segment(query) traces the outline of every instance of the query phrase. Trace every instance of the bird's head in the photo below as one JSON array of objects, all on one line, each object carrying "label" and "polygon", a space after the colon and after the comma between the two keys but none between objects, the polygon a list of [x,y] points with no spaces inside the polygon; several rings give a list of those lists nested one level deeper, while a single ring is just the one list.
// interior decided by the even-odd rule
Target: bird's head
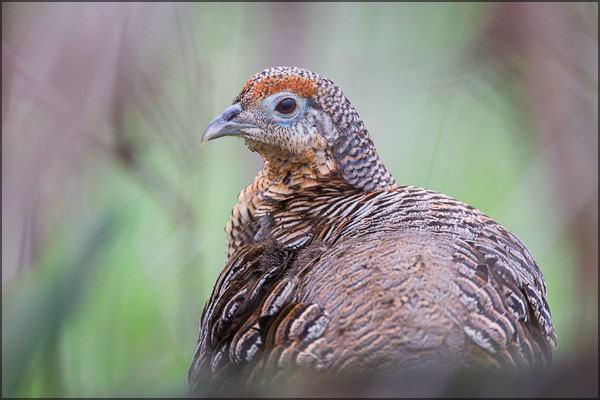
[{"label": "bird's head", "polygon": [[249,148],[259,153],[268,162],[294,159],[316,168],[320,165],[329,165],[328,169],[339,174],[351,185],[359,189],[368,190],[386,187],[394,183],[392,177],[380,161],[369,135],[357,113],[340,89],[329,79],[310,71],[294,67],[273,67],[260,72],[250,78],[232,104],[207,126],[202,137],[202,142],[225,136],[239,136],[244,138]]}]

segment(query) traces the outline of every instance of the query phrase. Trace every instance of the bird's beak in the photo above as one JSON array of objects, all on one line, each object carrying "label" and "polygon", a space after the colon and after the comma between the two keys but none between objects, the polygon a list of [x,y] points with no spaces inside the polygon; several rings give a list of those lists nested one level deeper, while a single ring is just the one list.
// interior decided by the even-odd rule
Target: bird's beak
[{"label": "bird's beak", "polygon": [[201,141],[202,144],[210,140],[225,136],[237,135],[243,133],[241,129],[255,127],[255,125],[243,123],[239,123],[235,121],[235,118],[242,110],[240,103],[236,103],[224,110],[223,113],[208,124],[203,133]]}]

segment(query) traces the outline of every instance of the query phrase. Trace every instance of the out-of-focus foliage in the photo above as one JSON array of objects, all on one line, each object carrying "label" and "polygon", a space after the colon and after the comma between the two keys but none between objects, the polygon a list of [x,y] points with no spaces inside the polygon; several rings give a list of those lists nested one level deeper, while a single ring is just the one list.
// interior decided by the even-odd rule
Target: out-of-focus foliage
[{"label": "out-of-focus foliage", "polygon": [[339,84],[362,117],[384,162],[399,183],[428,187],[474,205],[518,235],[538,260],[547,282],[549,302],[558,335],[557,363],[597,349],[598,10],[596,3],[578,4],[255,3],[145,4],[94,3],[26,4],[2,4],[2,396],[157,396],[186,394],[184,375],[193,353],[201,311],[225,259],[225,226],[238,192],[250,182],[262,163],[238,140],[227,138],[199,147],[203,126],[227,106],[252,74],[273,65],[295,65],[317,71]]}]

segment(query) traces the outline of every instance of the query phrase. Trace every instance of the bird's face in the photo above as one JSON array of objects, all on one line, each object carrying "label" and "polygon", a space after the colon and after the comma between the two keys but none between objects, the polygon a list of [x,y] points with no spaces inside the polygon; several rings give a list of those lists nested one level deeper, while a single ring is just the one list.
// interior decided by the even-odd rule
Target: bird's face
[{"label": "bird's face", "polygon": [[266,160],[272,152],[296,155],[322,150],[333,145],[337,130],[331,116],[317,100],[321,93],[320,82],[327,81],[323,77],[306,70],[288,67],[276,67],[261,72],[250,78],[231,106],[227,108],[206,127],[202,138],[202,142],[225,136],[239,136],[245,139],[250,148],[261,153]]},{"label": "bird's face", "polygon": [[269,165],[298,164],[307,165],[318,175],[337,173],[351,186],[364,190],[387,187],[395,181],[380,161],[369,135],[354,108],[335,84],[323,76],[310,71],[294,67],[275,67],[262,71],[250,78],[231,106],[207,126],[202,137],[202,142],[224,136],[241,136],[250,149],[259,153]]}]

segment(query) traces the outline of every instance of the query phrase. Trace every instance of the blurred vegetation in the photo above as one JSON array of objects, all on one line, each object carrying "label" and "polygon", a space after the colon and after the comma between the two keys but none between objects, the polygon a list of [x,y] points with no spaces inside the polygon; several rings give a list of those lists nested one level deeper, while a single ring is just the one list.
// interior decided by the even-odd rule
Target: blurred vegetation
[{"label": "blurred vegetation", "polygon": [[228,105],[252,74],[273,65],[295,65],[319,72],[338,84],[362,116],[383,161],[399,183],[435,189],[475,206],[517,234],[526,243],[540,265],[548,286],[548,298],[558,336],[557,363],[591,352],[597,352],[598,126],[598,4],[474,3],[221,3],[180,4],[56,3],[2,3],[2,395],[32,397],[178,396],[187,394],[184,377],[197,341],[197,321],[225,259],[225,226],[239,191],[252,181],[262,162],[238,140],[224,139],[199,147],[202,128]]}]

